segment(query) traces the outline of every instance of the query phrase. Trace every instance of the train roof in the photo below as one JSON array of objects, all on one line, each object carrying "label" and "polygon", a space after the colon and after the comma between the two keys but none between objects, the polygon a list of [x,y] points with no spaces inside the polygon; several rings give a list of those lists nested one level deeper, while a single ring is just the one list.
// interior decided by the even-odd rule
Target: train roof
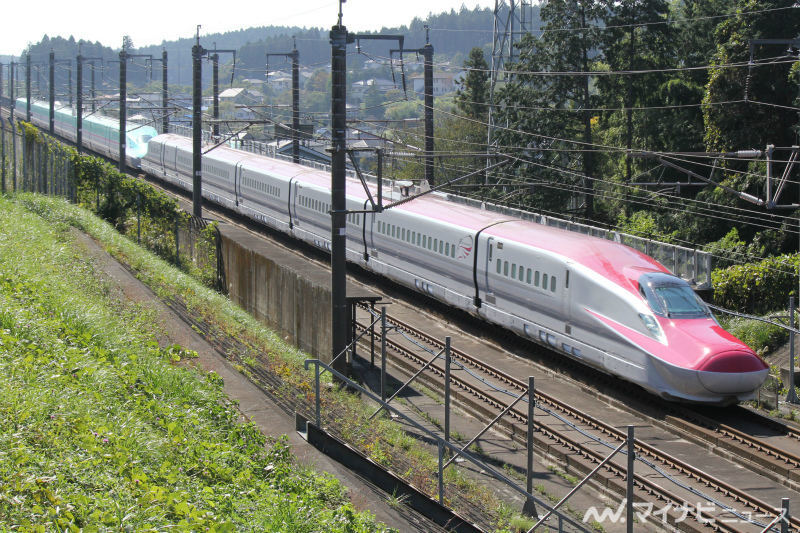
[{"label": "train roof", "polygon": [[[502,214],[449,201],[440,194],[432,193],[406,203],[397,208],[423,218],[432,219],[473,232],[483,230],[483,234],[542,250],[593,270],[603,277],[635,293],[639,291],[635,283],[643,272],[669,272],[665,267],[652,258],[626,245],[609,240],[523,220]],[[298,165],[291,162],[262,156],[223,146],[209,153],[216,154],[215,158],[236,161],[247,160],[244,166],[286,176],[298,176],[302,174],[304,182],[325,189],[330,188],[330,173]],[[358,180],[348,179],[347,194],[362,201],[366,199],[366,194]],[[188,138],[170,134],[188,143]]]}]

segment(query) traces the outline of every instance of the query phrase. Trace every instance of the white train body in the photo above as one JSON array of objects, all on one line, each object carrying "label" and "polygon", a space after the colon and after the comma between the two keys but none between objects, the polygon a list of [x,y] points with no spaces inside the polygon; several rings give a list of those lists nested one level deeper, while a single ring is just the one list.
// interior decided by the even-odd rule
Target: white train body
[{"label": "white train body", "polygon": [[[713,403],[729,403],[751,398],[766,376],[769,367],[748,347],[722,329],[687,285],[645,254],[614,242],[520,220],[447,201],[441,194],[433,193],[377,214],[354,213],[347,216],[347,260],[360,266],[541,343],[597,369],[621,377],[667,399]],[[330,175],[322,171],[221,146],[202,157],[203,197],[322,249],[330,250]],[[150,140],[141,169],[189,191],[192,187],[192,140],[178,135],[160,135]],[[347,180],[347,209],[357,211],[367,208],[367,197],[360,182]]]}]

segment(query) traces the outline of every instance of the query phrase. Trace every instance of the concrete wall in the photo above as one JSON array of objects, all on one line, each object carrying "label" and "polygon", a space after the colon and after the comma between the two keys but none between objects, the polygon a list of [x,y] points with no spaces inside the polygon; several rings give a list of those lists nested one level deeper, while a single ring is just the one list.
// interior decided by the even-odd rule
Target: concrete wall
[{"label": "concrete wall", "polygon": [[229,298],[263,323],[276,331],[303,350],[325,362],[331,361],[331,343],[330,332],[331,316],[330,273],[287,251],[241,229],[221,223],[222,251]]}]

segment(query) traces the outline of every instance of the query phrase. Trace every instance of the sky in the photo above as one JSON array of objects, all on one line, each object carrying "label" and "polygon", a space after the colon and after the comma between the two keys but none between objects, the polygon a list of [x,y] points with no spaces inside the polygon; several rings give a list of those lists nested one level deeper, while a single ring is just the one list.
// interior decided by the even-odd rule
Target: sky
[{"label": "sky", "polygon": [[[263,0],[256,2],[247,0],[228,3],[217,0],[162,0],[158,2],[109,2],[105,0],[78,0],[71,2],[40,0],[31,5],[36,11],[25,18],[25,23],[4,24],[0,36],[0,55],[19,55],[29,43],[37,43],[44,35],[70,37],[95,42],[117,49],[121,46],[123,35],[130,35],[135,46],[139,47],[195,35],[197,24],[201,25],[200,35],[209,34],[259,26],[291,26],[328,28],[337,22],[339,0]],[[483,7],[494,7],[494,0],[347,0],[343,5],[343,24],[351,31],[375,30],[409,23],[414,17],[425,18],[428,14],[460,9],[462,3],[471,9],[477,5]],[[118,6],[129,6],[124,12],[118,12]],[[131,6],[143,6],[140,10],[130,9]]]}]

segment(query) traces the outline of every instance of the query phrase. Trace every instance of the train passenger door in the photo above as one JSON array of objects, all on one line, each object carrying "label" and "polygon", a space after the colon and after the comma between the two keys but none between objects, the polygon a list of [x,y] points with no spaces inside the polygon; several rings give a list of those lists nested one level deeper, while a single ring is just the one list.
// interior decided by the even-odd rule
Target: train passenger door
[{"label": "train passenger door", "polygon": [[296,178],[290,178],[288,186],[288,203],[289,225],[290,229],[296,225],[297,209],[296,207],[297,203],[297,184],[295,181]]},{"label": "train passenger door", "polygon": [[234,189],[235,205],[238,206],[242,203],[241,198],[241,188],[242,174],[243,170],[241,160],[235,164],[234,169],[233,177],[234,185]]},{"label": "train passenger door", "polygon": [[574,284],[574,279],[571,278],[573,263],[569,261],[567,261],[565,270],[561,293],[562,293],[561,303],[562,307],[562,312],[565,322],[565,333],[569,335],[572,333],[572,309],[573,305],[572,298],[572,290],[571,285]]}]

